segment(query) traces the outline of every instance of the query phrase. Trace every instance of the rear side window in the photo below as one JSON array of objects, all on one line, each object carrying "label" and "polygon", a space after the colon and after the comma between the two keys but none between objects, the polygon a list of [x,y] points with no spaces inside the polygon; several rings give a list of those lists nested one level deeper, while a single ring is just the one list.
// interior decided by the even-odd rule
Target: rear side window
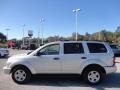
[{"label": "rear side window", "polygon": [[90,53],[107,53],[107,49],[106,48],[104,45],[105,44],[95,43],[87,43],[87,45],[89,49]]},{"label": "rear side window", "polygon": [[119,49],[119,46],[115,45],[111,45],[109,46],[113,49]]},{"label": "rear side window", "polygon": [[84,53],[83,47],[81,43],[64,43],[64,54],[75,54]]}]

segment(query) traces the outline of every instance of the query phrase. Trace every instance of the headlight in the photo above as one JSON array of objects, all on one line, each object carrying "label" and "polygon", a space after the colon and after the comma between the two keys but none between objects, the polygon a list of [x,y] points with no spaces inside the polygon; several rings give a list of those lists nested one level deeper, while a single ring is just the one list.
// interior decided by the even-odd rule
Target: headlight
[{"label": "headlight", "polygon": [[9,62],[7,62],[6,65],[6,67],[9,67],[11,63]]}]

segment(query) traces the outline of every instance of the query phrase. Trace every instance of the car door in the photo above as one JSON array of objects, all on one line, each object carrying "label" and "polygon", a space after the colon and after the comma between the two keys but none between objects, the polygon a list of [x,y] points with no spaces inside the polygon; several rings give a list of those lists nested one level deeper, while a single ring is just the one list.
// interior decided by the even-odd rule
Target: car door
[{"label": "car door", "polygon": [[39,53],[39,55],[34,56],[34,60],[33,60],[32,64],[37,72],[38,73],[60,73],[61,71],[61,67],[60,52],[60,44],[50,44],[52,45],[48,45],[39,50],[37,53]]},{"label": "car door", "polygon": [[83,61],[87,59],[85,56],[83,47],[82,43],[64,43],[63,46],[64,50],[63,48],[63,53],[64,55],[62,57],[62,63],[63,63],[62,67],[63,73],[76,73],[80,72],[80,65]]}]

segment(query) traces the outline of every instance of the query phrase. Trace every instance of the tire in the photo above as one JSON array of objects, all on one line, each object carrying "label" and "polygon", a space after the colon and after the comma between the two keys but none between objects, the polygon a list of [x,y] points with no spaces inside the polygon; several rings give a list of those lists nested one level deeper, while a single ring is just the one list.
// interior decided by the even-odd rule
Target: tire
[{"label": "tire", "polygon": [[19,84],[23,84],[28,82],[30,80],[31,76],[31,72],[25,67],[21,66],[22,67],[17,67],[14,69],[13,69],[12,73],[12,77],[13,81]]},{"label": "tire", "polygon": [[103,79],[105,75],[102,71],[103,70],[101,70],[98,68],[88,68],[84,71],[83,76],[83,78],[85,82],[91,85],[96,85],[100,83]]}]

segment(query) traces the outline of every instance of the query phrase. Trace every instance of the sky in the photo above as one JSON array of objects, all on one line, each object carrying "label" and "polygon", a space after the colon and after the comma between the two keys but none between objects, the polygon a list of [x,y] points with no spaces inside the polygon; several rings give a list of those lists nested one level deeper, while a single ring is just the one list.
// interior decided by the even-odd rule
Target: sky
[{"label": "sky", "polygon": [[[80,12],[78,12],[78,33],[83,34],[84,34],[87,32],[91,34],[95,32],[98,32],[103,29],[110,30],[108,31],[114,32],[119,25],[120,27],[120,0],[0,0],[0,32],[4,33],[5,35],[7,34],[6,29],[10,29],[8,32],[8,39],[17,38],[17,39],[21,39],[23,35],[23,26],[25,23],[24,31],[25,29],[25,36],[28,36],[28,30],[33,30],[33,37],[38,37],[38,32],[40,29],[40,36],[41,38],[41,33],[43,30],[43,34],[44,38],[51,36],[57,35],[66,37],[71,35],[74,31],[75,33],[75,13],[73,13],[73,9],[81,8]],[[45,20],[43,24],[42,25],[42,30],[41,28],[41,24],[40,22],[41,18],[44,18]]]}]

